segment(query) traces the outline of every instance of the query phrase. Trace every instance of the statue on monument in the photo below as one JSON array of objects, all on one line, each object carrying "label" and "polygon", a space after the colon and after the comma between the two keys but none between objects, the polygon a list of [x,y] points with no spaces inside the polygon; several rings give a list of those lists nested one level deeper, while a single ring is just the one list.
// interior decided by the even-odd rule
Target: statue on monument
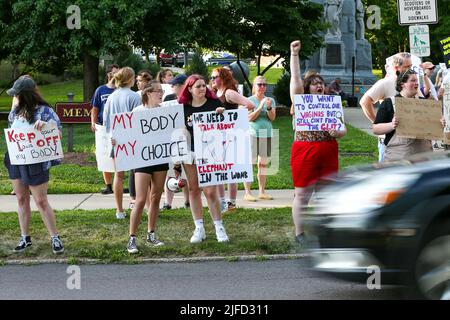
[{"label": "statue on monument", "polygon": [[361,0],[356,0],[356,40],[361,40],[365,39],[364,36],[365,32],[364,15],[364,6]]},{"label": "statue on monument", "polygon": [[343,0],[325,0],[324,6],[325,12],[325,20],[331,24],[331,27],[327,31],[326,37],[336,38],[341,39],[340,21],[340,17],[342,10],[343,4]]}]

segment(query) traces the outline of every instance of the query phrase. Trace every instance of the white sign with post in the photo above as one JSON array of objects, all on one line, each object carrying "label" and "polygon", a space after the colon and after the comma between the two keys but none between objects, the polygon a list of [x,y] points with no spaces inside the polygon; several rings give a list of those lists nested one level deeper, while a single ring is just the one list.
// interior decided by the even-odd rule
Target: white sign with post
[{"label": "white sign with post", "polygon": [[430,44],[429,29],[428,25],[416,25],[412,26],[409,26],[410,52],[415,55],[421,57],[425,57],[430,56]]},{"label": "white sign with post", "polygon": [[437,4],[437,0],[397,0],[398,4],[398,20],[400,25],[432,24],[438,23]]}]

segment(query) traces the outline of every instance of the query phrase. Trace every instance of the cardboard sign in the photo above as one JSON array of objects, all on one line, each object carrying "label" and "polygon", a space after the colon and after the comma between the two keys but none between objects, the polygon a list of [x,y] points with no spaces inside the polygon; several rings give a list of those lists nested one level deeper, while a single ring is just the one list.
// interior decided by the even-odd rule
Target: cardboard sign
[{"label": "cardboard sign", "polygon": [[442,116],[442,107],[440,102],[433,99],[396,98],[395,99],[395,114],[399,121],[399,124],[396,129],[396,134],[402,137],[432,140],[443,140],[444,136],[440,120]]},{"label": "cardboard sign", "polygon": [[253,174],[250,135],[249,130],[248,111],[245,109],[234,110],[226,111],[222,114],[211,112],[197,113],[193,114],[193,121],[195,153],[198,177],[200,187],[230,183],[247,182],[253,182]]},{"label": "cardboard sign", "polygon": [[344,118],[341,100],[341,97],[337,95],[318,95],[307,94],[303,95],[295,95],[294,98],[295,124],[296,131],[323,131],[334,130],[341,131],[345,130]]},{"label": "cardboard sign", "polygon": [[39,163],[62,158],[64,157],[61,142],[59,130],[55,124],[46,124],[41,130],[37,130],[32,127],[25,129],[4,129],[7,146],[11,164],[20,165]]},{"label": "cardboard sign", "polygon": [[180,161],[188,156],[187,138],[184,134],[184,113],[182,105],[178,104],[167,107],[161,107],[148,109],[140,111],[129,112],[111,115],[111,119],[112,137],[116,140],[116,144],[114,148],[115,164],[116,171],[122,171],[167,163]]},{"label": "cardboard sign", "polygon": [[92,107],[89,102],[85,103],[70,103],[67,102],[63,103],[56,103],[55,108],[57,114],[62,124],[63,123],[91,123],[91,117]]},{"label": "cardboard sign", "polygon": [[110,155],[112,147],[111,142],[111,135],[106,132],[106,127],[101,125],[96,124],[95,140],[96,148],[96,155],[97,167],[99,171],[104,172],[115,172],[114,167],[114,162]]}]

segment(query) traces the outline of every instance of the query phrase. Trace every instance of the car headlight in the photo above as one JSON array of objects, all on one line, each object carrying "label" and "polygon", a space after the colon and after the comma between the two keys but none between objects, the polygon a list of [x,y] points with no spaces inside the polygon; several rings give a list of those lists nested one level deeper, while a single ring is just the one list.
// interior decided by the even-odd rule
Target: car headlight
[{"label": "car headlight", "polygon": [[380,174],[359,181],[347,187],[338,189],[334,188],[329,189],[326,196],[321,197],[319,192],[316,212],[320,213],[333,214],[359,214],[368,212],[391,203],[401,196],[406,191],[408,187],[418,179],[419,174],[403,174],[387,173],[386,175]]}]

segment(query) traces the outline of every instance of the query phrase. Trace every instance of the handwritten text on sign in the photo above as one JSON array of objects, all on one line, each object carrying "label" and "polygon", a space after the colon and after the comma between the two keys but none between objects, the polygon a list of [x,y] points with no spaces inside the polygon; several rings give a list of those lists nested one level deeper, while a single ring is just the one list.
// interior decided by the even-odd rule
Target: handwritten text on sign
[{"label": "handwritten text on sign", "polygon": [[242,182],[249,182],[253,181],[253,176],[250,139],[249,130],[248,111],[245,109],[237,109],[239,110],[225,111],[222,115],[214,112],[193,113],[195,153],[199,184],[201,187],[206,186]]},{"label": "handwritten text on sign", "polygon": [[396,129],[396,133],[398,136],[410,138],[434,140],[443,140],[444,136],[440,120],[442,116],[441,102],[430,99],[423,99],[405,98],[395,97],[395,114],[399,121],[399,123]]},{"label": "handwritten text on sign", "polygon": [[341,96],[331,95],[315,95],[308,94],[304,95],[295,95],[294,99],[295,121],[296,131],[323,131],[334,130],[341,131],[345,130],[344,120],[341,100]]},{"label": "handwritten text on sign", "polygon": [[59,132],[59,129],[53,125],[45,125],[44,128],[38,131],[32,127],[28,129],[4,129],[11,164],[17,165],[21,165],[39,163],[57,159],[63,158],[63,154]]},{"label": "handwritten text on sign", "polygon": [[186,138],[183,132],[184,124],[184,113],[182,105],[178,105],[174,106],[153,108],[146,110],[116,114],[111,116],[112,130],[112,137],[116,140],[116,144],[114,152],[115,159],[116,171],[122,171],[178,161],[187,155],[188,151]]}]

